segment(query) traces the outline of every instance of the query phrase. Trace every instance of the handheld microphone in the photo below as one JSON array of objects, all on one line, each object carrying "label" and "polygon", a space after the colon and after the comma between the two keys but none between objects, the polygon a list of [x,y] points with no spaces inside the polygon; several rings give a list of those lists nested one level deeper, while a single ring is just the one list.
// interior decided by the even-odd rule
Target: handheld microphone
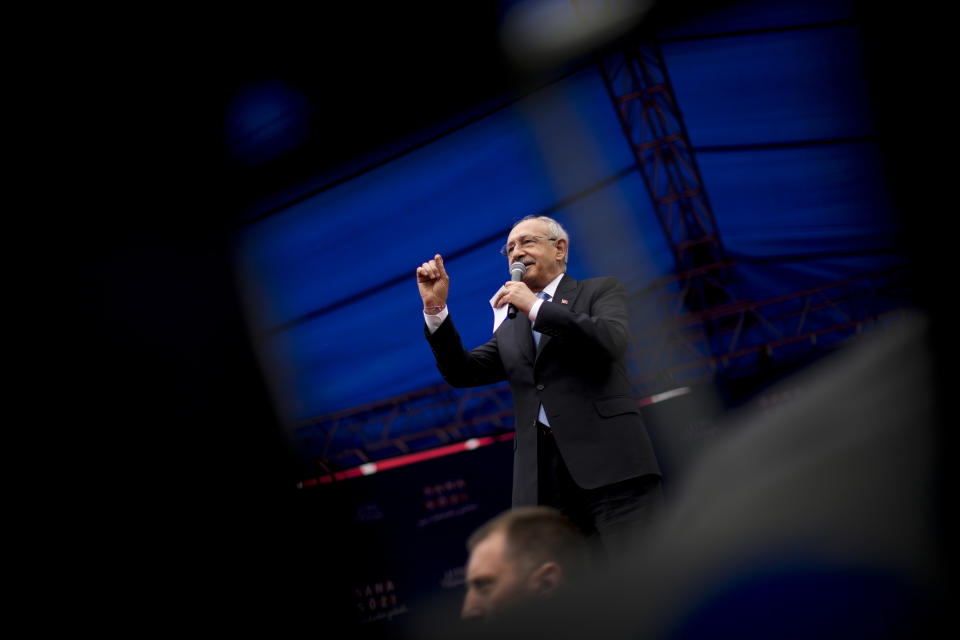
[{"label": "handheld microphone", "polygon": [[[521,262],[514,262],[510,267],[511,281],[521,281],[526,271],[526,266]],[[511,303],[508,308],[508,318],[512,319],[516,317],[517,311],[516,307]]]}]

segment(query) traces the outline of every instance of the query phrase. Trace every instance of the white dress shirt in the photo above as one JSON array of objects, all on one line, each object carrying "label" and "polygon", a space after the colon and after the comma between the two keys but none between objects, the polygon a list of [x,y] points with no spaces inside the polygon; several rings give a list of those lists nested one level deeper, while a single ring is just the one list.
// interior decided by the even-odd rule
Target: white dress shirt
[{"label": "white dress shirt", "polygon": [[[429,331],[432,335],[450,313],[446,305],[438,314],[431,315],[424,312],[424,318]],[[493,308],[494,316],[493,331],[495,331],[507,316],[508,305],[502,305],[498,308]],[[564,274],[562,273],[544,287],[543,292],[549,294],[552,300],[559,283]],[[532,325],[535,321],[539,310],[544,300],[538,298],[527,315]],[[491,307],[493,307],[493,301],[496,296],[496,293],[490,300]]]}]

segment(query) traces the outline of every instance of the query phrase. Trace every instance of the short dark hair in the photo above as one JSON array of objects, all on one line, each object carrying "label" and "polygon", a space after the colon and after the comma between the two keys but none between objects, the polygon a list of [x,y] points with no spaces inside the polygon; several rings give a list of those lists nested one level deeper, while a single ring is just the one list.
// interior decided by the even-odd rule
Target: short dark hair
[{"label": "short dark hair", "polygon": [[467,548],[470,552],[481,542],[496,531],[504,531],[507,543],[507,554],[520,572],[529,572],[551,561],[558,563],[570,579],[575,579],[585,573],[587,560],[586,538],[580,530],[558,510],[547,506],[517,507],[503,512],[488,521],[473,532],[467,540]]}]

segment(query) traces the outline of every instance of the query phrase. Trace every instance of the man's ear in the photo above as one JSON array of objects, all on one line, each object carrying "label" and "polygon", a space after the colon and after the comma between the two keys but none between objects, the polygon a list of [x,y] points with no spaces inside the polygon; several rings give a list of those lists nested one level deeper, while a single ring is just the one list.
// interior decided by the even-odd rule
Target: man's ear
[{"label": "man's ear", "polygon": [[563,570],[561,566],[555,562],[551,561],[543,564],[530,575],[530,585],[533,593],[537,595],[546,596],[550,595],[556,591],[563,583]]},{"label": "man's ear", "polygon": [[562,257],[566,256],[568,247],[567,244],[567,240],[563,238],[558,238],[555,242],[555,248],[557,252],[555,256],[562,264],[563,260]]}]

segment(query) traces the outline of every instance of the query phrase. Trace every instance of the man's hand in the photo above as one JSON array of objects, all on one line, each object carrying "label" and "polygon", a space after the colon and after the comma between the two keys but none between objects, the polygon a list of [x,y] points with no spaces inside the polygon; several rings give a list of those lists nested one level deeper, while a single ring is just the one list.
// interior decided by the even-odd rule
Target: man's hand
[{"label": "man's hand", "polygon": [[504,285],[497,293],[494,298],[493,306],[498,308],[504,305],[512,303],[521,313],[528,314],[538,298],[523,281],[508,281]]},{"label": "man's hand", "polygon": [[420,294],[425,308],[442,306],[446,304],[449,286],[449,277],[446,272],[443,264],[443,260],[440,254],[436,254],[434,258],[417,268],[417,281]]}]

